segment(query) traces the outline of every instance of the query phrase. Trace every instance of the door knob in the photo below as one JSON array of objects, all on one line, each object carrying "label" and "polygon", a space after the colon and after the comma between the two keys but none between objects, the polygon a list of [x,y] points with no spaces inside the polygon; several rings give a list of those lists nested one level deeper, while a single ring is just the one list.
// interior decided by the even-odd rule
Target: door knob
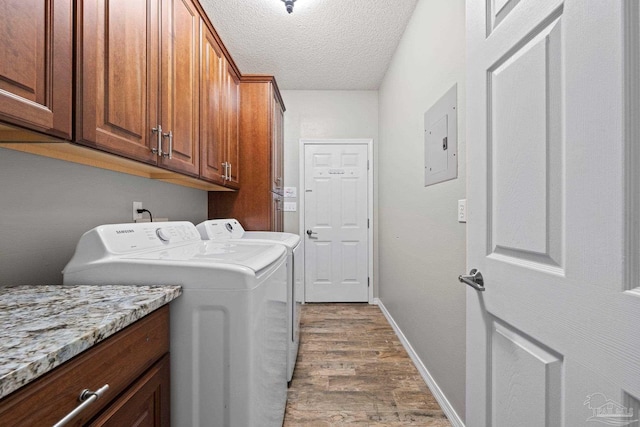
[{"label": "door knob", "polygon": [[481,272],[476,269],[472,269],[469,275],[461,275],[458,277],[459,281],[466,284],[479,291],[485,291],[484,282]]},{"label": "door knob", "polygon": [[306,234],[310,237],[312,237],[312,235],[317,235],[317,233],[312,231],[313,230],[309,229],[306,232]]}]

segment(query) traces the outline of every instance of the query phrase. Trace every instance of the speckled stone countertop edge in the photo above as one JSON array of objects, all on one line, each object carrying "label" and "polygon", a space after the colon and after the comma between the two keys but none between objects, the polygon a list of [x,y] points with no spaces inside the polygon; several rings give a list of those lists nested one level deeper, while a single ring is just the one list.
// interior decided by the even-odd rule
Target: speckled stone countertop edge
[{"label": "speckled stone countertop edge", "polygon": [[[101,293],[107,294],[115,290],[126,293],[122,300],[125,307],[118,307],[118,313],[112,312],[105,316],[99,316],[101,320],[95,319],[83,322],[81,327],[54,329],[49,335],[54,334],[63,335],[59,337],[45,336],[46,344],[39,345],[38,341],[27,337],[17,345],[21,350],[14,352],[0,346],[0,400],[22,387],[37,379],[81,353],[179,297],[182,292],[181,286],[90,286],[24,285],[0,288],[0,310],[7,310],[6,304],[2,305],[2,296],[13,289],[19,289],[23,292],[31,288],[36,293],[61,291],[76,288],[90,289],[97,299]],[[0,317],[0,327],[5,331],[0,333],[0,339],[11,333]],[[76,302],[77,308],[87,305],[92,306],[94,302],[90,299]],[[56,319],[60,314],[55,312],[51,317],[53,322],[62,320]],[[44,322],[48,320],[44,315],[34,321]],[[2,313],[11,317],[12,307],[9,307],[8,312]],[[15,310],[26,310],[22,307],[16,306]],[[113,303],[115,297],[111,296],[109,302]],[[86,320],[85,316],[80,320]]]}]

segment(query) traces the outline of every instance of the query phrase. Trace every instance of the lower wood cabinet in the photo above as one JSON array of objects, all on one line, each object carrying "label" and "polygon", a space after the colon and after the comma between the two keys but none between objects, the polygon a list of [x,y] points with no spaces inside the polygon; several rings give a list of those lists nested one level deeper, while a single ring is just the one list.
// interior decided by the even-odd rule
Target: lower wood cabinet
[{"label": "lower wood cabinet", "polygon": [[78,398],[84,389],[95,391],[108,384],[108,390],[71,421],[67,426],[126,426],[130,425],[169,426],[169,307],[165,306],[77,356],[38,379],[0,400],[0,425],[4,427],[15,426],[52,426],[79,405]]},{"label": "lower wood cabinet", "polygon": [[120,427],[125,426],[166,426],[170,425],[169,408],[169,374],[170,370],[169,357],[166,355],[151,368],[139,379],[119,398],[105,410],[93,421],[88,424],[93,427],[102,426]]}]

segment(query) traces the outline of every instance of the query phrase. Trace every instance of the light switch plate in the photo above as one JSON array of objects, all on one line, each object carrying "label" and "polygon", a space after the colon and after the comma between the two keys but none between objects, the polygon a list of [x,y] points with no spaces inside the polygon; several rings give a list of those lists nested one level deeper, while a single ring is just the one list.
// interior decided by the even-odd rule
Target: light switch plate
[{"label": "light switch plate", "polygon": [[293,212],[297,211],[297,203],[295,202],[284,202],[284,211],[287,212]]},{"label": "light switch plate", "polygon": [[297,196],[297,188],[295,187],[284,187],[284,197],[287,198],[296,198]]},{"label": "light switch plate", "polygon": [[462,223],[466,223],[466,199],[460,199],[462,200],[458,200],[458,222]]}]

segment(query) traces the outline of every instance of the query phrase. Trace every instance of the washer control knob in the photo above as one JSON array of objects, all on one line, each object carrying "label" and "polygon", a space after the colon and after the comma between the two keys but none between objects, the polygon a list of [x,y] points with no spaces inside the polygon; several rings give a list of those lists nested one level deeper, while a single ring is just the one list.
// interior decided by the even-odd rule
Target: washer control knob
[{"label": "washer control knob", "polygon": [[156,234],[159,239],[163,242],[169,242],[171,238],[168,232],[162,228],[158,228],[157,230],[156,228]]}]

